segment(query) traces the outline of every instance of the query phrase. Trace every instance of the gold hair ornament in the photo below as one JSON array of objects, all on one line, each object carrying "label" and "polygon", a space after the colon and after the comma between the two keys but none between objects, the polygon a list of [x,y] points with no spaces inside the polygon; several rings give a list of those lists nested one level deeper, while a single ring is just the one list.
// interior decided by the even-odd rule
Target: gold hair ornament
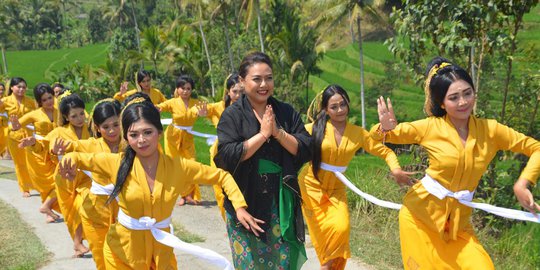
[{"label": "gold hair ornament", "polygon": [[425,112],[427,116],[433,116],[431,112],[434,105],[431,100],[430,84],[433,77],[433,76],[437,75],[438,71],[444,68],[452,65],[453,64],[446,62],[444,62],[438,65],[434,65],[430,70],[426,79],[424,87],[425,95],[424,112]]},{"label": "gold hair ornament", "polygon": [[306,113],[309,121],[314,123],[320,113],[321,109],[322,96],[324,92],[328,87],[327,85],[326,87],[317,94],[314,98],[310,104]]}]

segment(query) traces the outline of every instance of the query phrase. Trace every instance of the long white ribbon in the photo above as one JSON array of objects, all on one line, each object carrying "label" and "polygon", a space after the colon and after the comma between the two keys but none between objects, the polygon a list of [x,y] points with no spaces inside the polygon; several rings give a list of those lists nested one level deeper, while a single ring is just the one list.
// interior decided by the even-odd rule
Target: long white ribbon
[{"label": "long white ribbon", "polygon": [[[174,127],[187,132],[195,136],[206,138],[206,144],[210,146],[214,144],[217,139],[217,135],[204,133],[195,131],[193,130],[193,126],[185,126],[173,125]],[[165,119],[161,119],[162,126],[163,125],[172,125],[172,120],[171,118],[167,118]]]},{"label": "long white ribbon", "polygon": [[452,197],[457,199],[460,203],[473,208],[479,209],[492,214],[506,218],[533,222],[540,223],[540,216],[536,216],[531,213],[523,211],[494,206],[489,204],[483,203],[478,203],[472,202],[474,191],[472,192],[467,190],[455,192],[451,192],[430,176],[426,174],[421,181],[425,189],[431,194],[435,196],[440,199],[443,199],[445,197]]},{"label": "long white ribbon", "polygon": [[174,235],[159,229],[168,228],[171,222],[171,216],[159,222],[154,218],[146,216],[136,219],[129,216],[120,209],[118,215],[118,222],[128,229],[137,230],[150,230],[154,238],[159,242],[163,244],[180,250],[187,253],[194,255],[203,259],[226,270],[233,270],[231,263],[224,257],[214,251],[181,241],[181,240]]},{"label": "long white ribbon", "polygon": [[363,198],[374,204],[384,207],[399,210],[403,205],[382,200],[381,200],[373,196],[362,191],[358,188],[349,180],[342,173],[346,171],[347,167],[343,167],[335,166],[321,162],[320,168],[327,171],[333,172],[339,180],[354,192]]}]

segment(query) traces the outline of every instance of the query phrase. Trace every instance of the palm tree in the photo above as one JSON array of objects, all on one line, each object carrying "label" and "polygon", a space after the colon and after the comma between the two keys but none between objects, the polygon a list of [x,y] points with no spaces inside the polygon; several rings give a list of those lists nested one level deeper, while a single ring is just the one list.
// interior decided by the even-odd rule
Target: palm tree
[{"label": "palm tree", "polygon": [[382,1],[370,0],[334,0],[330,1],[312,0],[312,4],[320,8],[325,11],[313,21],[313,24],[318,25],[329,22],[330,23],[329,28],[333,28],[335,26],[344,18],[350,17],[351,19],[356,21],[357,29],[358,32],[357,39],[359,50],[360,78],[361,109],[362,121],[362,127],[366,128],[365,111],[364,76],[363,51],[361,21],[363,16],[367,15],[377,19],[382,22],[384,22],[374,7]]},{"label": "palm tree", "polygon": [[212,65],[208,49],[206,37],[203,28],[203,10],[210,4],[208,0],[187,0],[182,2],[181,6],[184,8],[188,5],[192,5],[196,8],[198,15],[198,20],[197,22],[200,33],[202,40],[207,61],[211,83],[211,94],[213,98],[215,95],[215,90],[212,72]]},{"label": "palm tree", "polygon": [[227,45],[227,49],[229,60],[230,68],[229,72],[231,72],[236,69],[235,68],[233,57],[233,53],[232,51],[230,37],[228,29],[228,14],[231,8],[231,0],[220,0],[219,3],[214,10],[211,15],[211,20],[215,20],[220,13],[221,15],[223,30],[223,31],[225,35]]},{"label": "palm tree", "polygon": [[253,18],[254,12],[257,18],[257,24],[259,39],[261,47],[261,52],[265,53],[264,41],[262,33],[261,19],[260,10],[260,1],[258,0],[244,0],[241,6],[242,10],[247,3],[247,6],[246,29],[248,29],[251,22]]}]

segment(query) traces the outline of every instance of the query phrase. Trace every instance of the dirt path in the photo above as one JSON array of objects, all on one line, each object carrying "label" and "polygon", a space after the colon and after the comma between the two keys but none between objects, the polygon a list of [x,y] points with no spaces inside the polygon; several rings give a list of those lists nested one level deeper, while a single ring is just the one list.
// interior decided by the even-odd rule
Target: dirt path
[{"label": "dirt path", "polygon": [[[64,223],[46,224],[43,215],[38,212],[40,204],[40,198],[35,191],[31,192],[33,196],[29,198],[22,198],[16,181],[0,178],[0,199],[15,207],[19,212],[24,221],[31,225],[37,235],[53,255],[50,262],[40,269],[52,270],[75,269],[83,270],[96,268],[90,254],[83,258],[70,258],[73,253],[71,239]],[[205,238],[204,242],[194,244],[202,247],[211,249],[221,254],[227,258],[232,258],[224,223],[214,202],[206,201],[200,206],[190,206],[176,207],[173,213],[173,222],[180,224],[188,231]],[[176,251],[179,269],[186,269],[181,266],[189,265],[189,269],[219,269],[195,257]],[[308,241],[307,248],[308,260],[301,269],[319,269],[319,264],[314,250]],[[349,260],[346,269],[352,269],[357,270],[370,269],[356,260]],[[11,161],[0,160],[0,166],[9,167],[13,166]]]}]

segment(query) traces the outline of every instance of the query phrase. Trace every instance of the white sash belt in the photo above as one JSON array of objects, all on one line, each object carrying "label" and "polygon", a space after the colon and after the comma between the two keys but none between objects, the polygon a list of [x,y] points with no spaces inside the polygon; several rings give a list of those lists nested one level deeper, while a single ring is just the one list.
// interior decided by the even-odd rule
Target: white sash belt
[{"label": "white sash belt", "polygon": [[128,229],[135,230],[150,230],[155,240],[167,246],[175,248],[187,253],[194,255],[203,259],[226,270],[233,270],[232,266],[228,260],[214,251],[190,244],[182,241],[172,234],[159,229],[168,228],[171,222],[171,217],[169,217],[159,222],[158,222],[153,218],[146,216],[136,219],[129,216],[120,209],[118,213],[118,222]]},{"label": "white sash belt", "polygon": [[431,194],[435,196],[440,199],[447,197],[452,197],[458,200],[460,203],[470,207],[482,210],[492,214],[511,219],[540,223],[540,217],[536,217],[531,213],[523,211],[518,210],[499,207],[484,203],[478,203],[472,202],[474,191],[473,192],[466,190],[456,192],[452,192],[447,189],[434,179],[427,174],[421,181],[425,189]]},{"label": "white sash belt", "polygon": [[101,185],[94,181],[92,181],[92,186],[91,184],[90,192],[96,195],[107,195],[107,196],[112,194],[114,187],[114,185],[113,184],[109,184],[105,186]]},{"label": "white sash belt", "polygon": [[374,204],[384,207],[399,210],[402,205],[395,203],[381,200],[369,194],[365,193],[359,189],[342,174],[346,171],[347,167],[342,167],[330,165],[322,162],[320,168],[323,170],[329,171],[334,173],[338,179],[350,189],[357,194],[363,198]]}]

